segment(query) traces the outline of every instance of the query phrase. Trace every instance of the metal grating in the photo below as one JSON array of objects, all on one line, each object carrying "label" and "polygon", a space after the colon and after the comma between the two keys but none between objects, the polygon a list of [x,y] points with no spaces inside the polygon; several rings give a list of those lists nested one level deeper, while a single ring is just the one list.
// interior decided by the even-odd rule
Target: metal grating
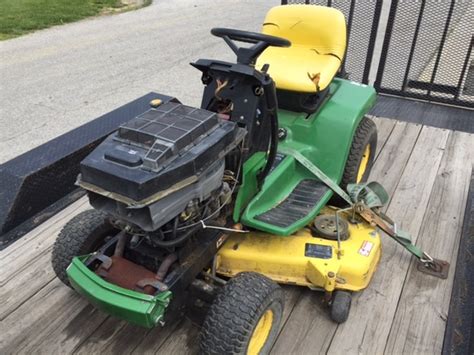
[{"label": "metal grating", "polygon": [[403,0],[393,0],[391,6],[386,29],[382,54],[375,85],[379,92],[437,102],[469,107],[474,107],[474,97],[470,87],[470,68],[473,64],[474,1],[470,0],[423,0],[419,1]]},{"label": "metal grating", "polygon": [[394,0],[390,1],[374,0],[311,0],[301,1],[283,0],[281,4],[310,4],[331,6],[340,9],[346,17],[348,25],[349,44],[346,59],[346,70],[351,74],[350,79],[372,85],[369,75],[373,64],[372,73],[376,73],[375,87],[379,93],[465,107],[474,108],[474,55],[473,50],[474,0]]}]

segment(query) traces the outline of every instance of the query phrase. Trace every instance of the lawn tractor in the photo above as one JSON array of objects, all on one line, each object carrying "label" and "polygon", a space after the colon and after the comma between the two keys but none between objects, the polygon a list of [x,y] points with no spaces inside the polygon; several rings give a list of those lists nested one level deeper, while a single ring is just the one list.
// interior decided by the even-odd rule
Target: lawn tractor
[{"label": "lawn tractor", "polygon": [[103,311],[145,327],[162,326],[183,315],[187,308],[198,303],[209,307],[202,325],[200,345],[202,353],[219,354],[268,353],[277,336],[284,306],[284,295],[278,283],[303,286],[322,291],[334,322],[344,322],[348,317],[352,293],[367,288],[381,257],[380,229],[415,255],[420,261],[420,269],[436,276],[446,275],[448,264],[432,258],[410,243],[409,237],[381,212],[388,196],[379,183],[366,183],[375,156],[377,140],[376,126],[366,115],[375,102],[376,94],[372,87],[349,81],[342,67],[346,50],[346,26],[343,14],[336,9],[310,5],[290,5],[271,8],[264,22],[262,33],[214,27],[210,33],[223,39],[237,57],[236,63],[202,59],[190,64],[201,72],[204,89],[201,108],[186,106],[175,98],[157,94],[147,111],[121,126],[82,161],[77,184],[86,190],[93,209],[81,213],[66,223],[54,245],[52,264],[58,277]]}]

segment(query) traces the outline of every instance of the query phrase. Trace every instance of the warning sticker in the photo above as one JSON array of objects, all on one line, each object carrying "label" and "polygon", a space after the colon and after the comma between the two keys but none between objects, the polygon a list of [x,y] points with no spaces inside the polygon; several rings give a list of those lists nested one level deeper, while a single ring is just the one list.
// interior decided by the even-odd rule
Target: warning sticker
[{"label": "warning sticker", "polygon": [[372,242],[368,241],[364,241],[361,247],[358,252],[361,255],[367,257],[370,255],[372,249],[374,244]]}]

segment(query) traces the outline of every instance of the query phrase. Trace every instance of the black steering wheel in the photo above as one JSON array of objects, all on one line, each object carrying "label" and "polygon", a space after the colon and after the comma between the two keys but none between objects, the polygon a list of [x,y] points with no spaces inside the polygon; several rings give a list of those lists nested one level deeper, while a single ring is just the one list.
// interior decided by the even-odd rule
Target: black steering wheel
[{"label": "black steering wheel", "polygon": [[[211,34],[224,39],[224,40],[234,52],[237,56],[237,62],[244,64],[254,64],[256,59],[264,50],[270,46],[279,47],[287,47],[291,46],[291,42],[286,39],[280,37],[268,35],[262,33],[252,32],[226,28],[211,28]],[[250,47],[238,47],[234,41],[255,44]]]}]

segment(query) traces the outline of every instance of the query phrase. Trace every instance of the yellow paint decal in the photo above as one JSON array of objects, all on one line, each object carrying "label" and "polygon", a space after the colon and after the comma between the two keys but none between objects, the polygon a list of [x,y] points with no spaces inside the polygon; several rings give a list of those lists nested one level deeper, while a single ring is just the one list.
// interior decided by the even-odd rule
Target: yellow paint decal
[{"label": "yellow paint decal", "polygon": [[361,247],[358,252],[361,255],[367,257],[369,256],[372,250],[374,244],[372,242],[368,241],[364,241]]}]

